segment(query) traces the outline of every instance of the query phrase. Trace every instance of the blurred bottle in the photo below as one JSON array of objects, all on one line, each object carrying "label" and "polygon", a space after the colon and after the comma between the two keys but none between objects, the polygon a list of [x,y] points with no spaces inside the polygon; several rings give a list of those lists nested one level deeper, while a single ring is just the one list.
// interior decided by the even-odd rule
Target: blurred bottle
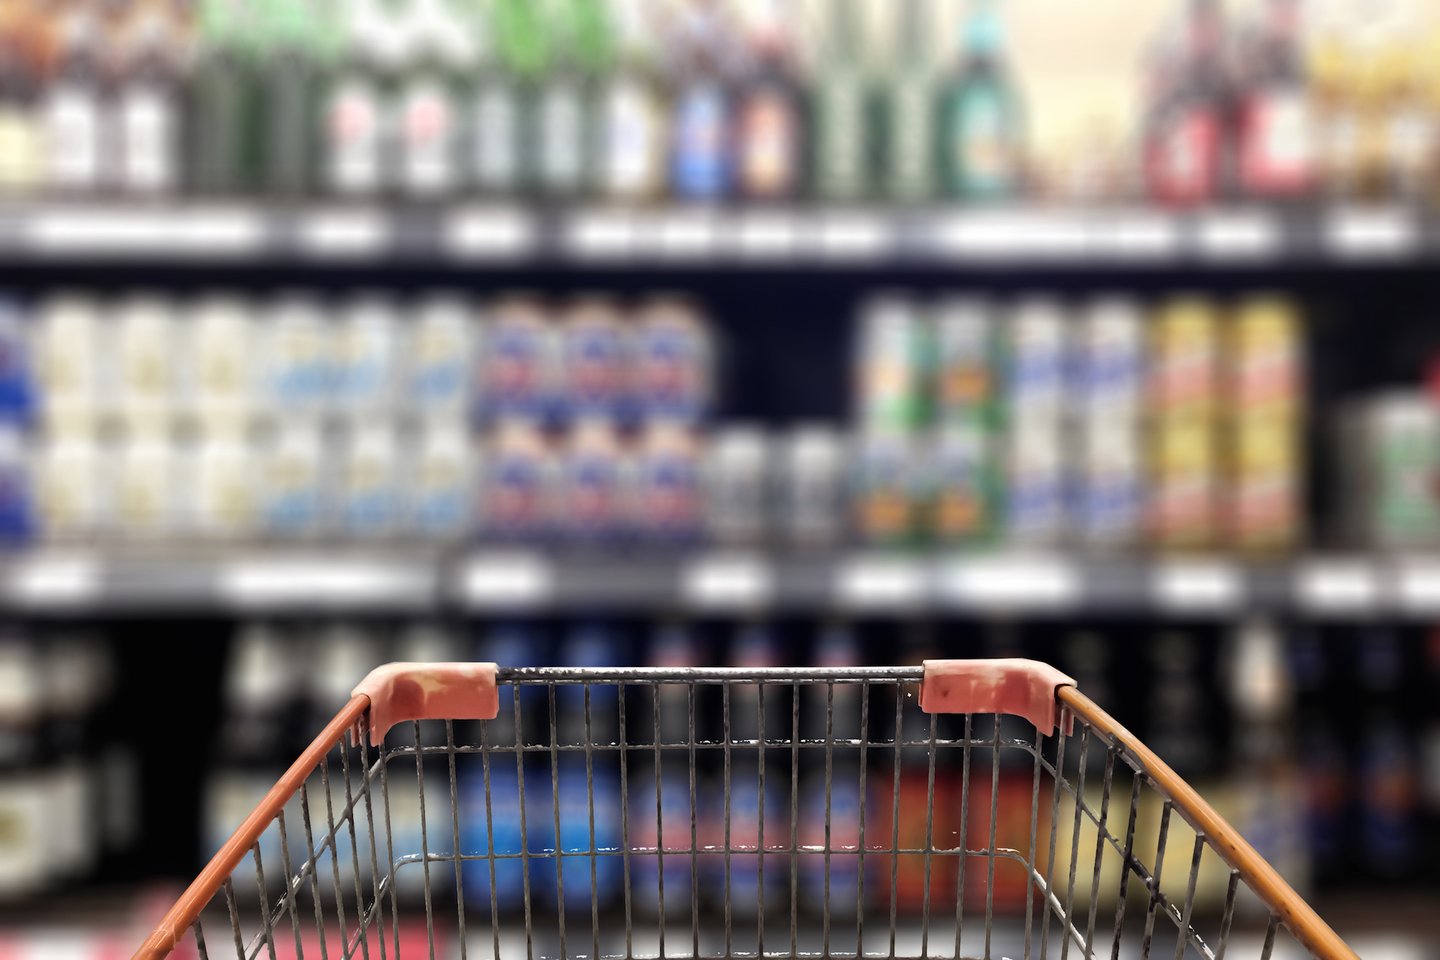
[{"label": "blurred bottle", "polygon": [[874,187],[873,88],[865,39],[864,8],[859,0],[829,0],[822,30],[822,52],[813,81],[814,113],[813,141],[815,194],[822,200],[840,203],[864,200]]},{"label": "blurred bottle", "polygon": [[646,0],[615,0],[609,6],[613,12],[617,47],[614,66],[606,73],[601,93],[601,128],[598,146],[599,154],[598,185],[601,194],[609,199],[636,202],[656,198],[665,185],[666,104],[662,94],[651,33],[653,28],[645,17],[654,7]]},{"label": "blurred bottle", "polygon": [[[1173,82],[1163,81],[1156,85],[1160,99],[1151,105],[1144,164],[1148,193],[1154,201],[1170,206],[1195,207],[1218,201],[1224,192],[1229,131],[1230,80],[1224,58],[1225,25],[1221,0],[1187,0],[1178,46],[1163,40],[1159,57],[1179,56],[1182,65]],[[1168,64],[1156,60],[1156,68],[1168,71]]]},{"label": "blurred bottle", "polygon": [[1420,865],[1419,800],[1419,772],[1411,717],[1405,714],[1404,681],[1408,668],[1401,639],[1393,629],[1370,630],[1361,635],[1359,646],[1359,677],[1363,692],[1364,727],[1361,735],[1359,781],[1360,819],[1358,845],[1362,870],[1373,880],[1396,883],[1412,879]]},{"label": "blurred bottle", "polygon": [[1396,199],[1411,203],[1423,202],[1431,190],[1437,168],[1437,153],[1440,149],[1440,129],[1437,125],[1433,102],[1426,83],[1426,70],[1434,71],[1433,63],[1426,63],[1413,40],[1407,39],[1381,51],[1376,69],[1384,71],[1383,88],[1384,159],[1382,174],[1381,195],[1387,199]]},{"label": "blurred bottle", "polygon": [[0,772],[0,815],[11,827],[0,838],[0,899],[13,900],[40,893],[50,868],[53,831],[73,826],[59,822],[52,802],[41,736],[42,715],[44,710],[41,665],[34,645],[11,626],[0,633]]},{"label": "blurred bottle", "polygon": [[707,530],[712,542],[729,546],[758,546],[766,540],[770,530],[771,482],[769,441],[762,429],[731,427],[711,438],[705,457],[705,509]]},{"label": "blurred bottle", "polygon": [[258,67],[255,78],[256,113],[253,130],[257,186],[274,196],[297,198],[311,192],[318,167],[317,148],[320,138],[322,92],[326,78],[338,55],[341,26],[339,0],[320,0],[306,5],[270,0],[254,5]]},{"label": "blurred bottle", "polygon": [[198,49],[188,77],[185,144],[191,188],[203,194],[235,194],[250,190],[255,182],[259,115],[263,104],[257,91],[262,79],[259,18],[255,7],[235,0],[202,0],[198,9]]},{"label": "blurred bottle", "polygon": [[[799,858],[798,893],[803,903],[812,911],[842,918],[852,917],[863,905],[859,902],[860,890],[861,773],[858,748],[850,746],[861,738],[861,685],[848,683],[806,685],[802,713],[809,729],[801,732],[807,741],[826,743],[824,759],[811,765],[801,784],[799,841],[806,853]],[[852,629],[840,622],[823,626],[812,661],[817,668],[850,668],[861,666],[861,654]]]},{"label": "blurred bottle", "polygon": [[[720,763],[710,768],[702,784],[700,842],[711,849],[734,851],[727,857],[701,857],[700,862],[702,896],[709,895],[712,907],[728,906],[734,914],[751,918],[761,909],[777,909],[784,902],[787,891],[785,876],[789,862],[788,847],[783,810],[788,800],[781,758],[743,745],[777,735],[784,726],[772,691],[763,726],[760,717],[760,693],[757,684],[739,684],[729,687],[729,740],[743,744],[732,748],[727,781]],[[759,669],[780,665],[781,654],[773,627],[756,619],[740,625],[731,644],[730,661],[733,667]]]},{"label": "blurred bottle", "polygon": [[879,547],[912,546],[922,538],[925,503],[929,494],[928,477],[916,467],[919,461],[914,441],[902,436],[868,433],[857,438],[849,485],[850,511],[853,533],[862,543]]},{"label": "blurred bottle", "polygon": [[735,185],[734,115],[735,108],[733,84],[736,54],[739,48],[729,5],[725,0],[691,0],[679,10],[680,33],[671,42],[676,44],[671,85],[673,91],[671,128],[670,175],[671,192],[677,200],[707,202],[726,200],[732,193]]},{"label": "blurred bottle", "polygon": [[1318,166],[1326,195],[1333,197],[1349,197],[1358,190],[1361,102],[1359,87],[1361,62],[1349,45],[1346,28],[1334,21],[1321,27],[1310,54],[1309,71],[1315,97],[1317,133],[1316,141]]},{"label": "blurred bottle", "polygon": [[1023,141],[1023,107],[1004,60],[1004,32],[997,0],[972,0],[961,38],[965,59],[957,74],[946,84],[942,96],[941,124],[942,192],[948,198],[992,202],[1013,197],[1022,189]]},{"label": "blurred bottle", "polygon": [[933,195],[936,179],[935,160],[937,79],[930,36],[931,6],[924,0],[903,0],[900,13],[899,37],[885,89],[884,114],[887,124],[884,146],[885,160],[885,191],[889,198],[904,203],[924,201]]},{"label": "blurred bottle", "polygon": [[[611,750],[563,750],[550,758],[555,767],[554,823],[558,832],[558,867],[555,858],[543,863],[551,876],[537,879],[543,896],[562,905],[571,915],[588,913],[591,908],[605,912],[619,897],[624,878],[622,858],[607,854],[621,848],[621,809],[618,764],[612,762]],[[616,742],[619,702],[616,684],[560,685],[554,691],[557,746],[587,748]],[[559,650],[559,664],[578,668],[609,667],[620,661],[620,637],[607,625],[581,622],[573,627]]]},{"label": "blurred bottle", "polygon": [[48,52],[53,17],[42,18],[36,3],[15,0],[0,19],[0,197],[22,197],[34,194],[43,183],[44,165],[44,146],[40,104],[43,61]]},{"label": "blurred bottle", "polygon": [[929,472],[933,495],[933,533],[936,543],[947,546],[973,546],[988,543],[994,534],[1002,474],[991,435],[979,424],[957,425],[942,428],[933,438],[929,452]]},{"label": "blurred bottle", "polygon": [[1236,163],[1241,194],[1257,199],[1292,200],[1310,197],[1317,181],[1317,152],[1314,145],[1315,122],[1301,46],[1301,0],[1266,0],[1258,23],[1251,23],[1243,39],[1242,65],[1237,88],[1239,123]]},{"label": "blurred bottle", "polygon": [[845,465],[847,457],[845,440],[837,430],[821,426],[803,426],[795,429],[784,441],[780,454],[779,519],[791,544],[803,548],[831,548],[839,542],[845,525],[846,503]]},{"label": "blurred bottle", "polygon": [[474,54],[450,0],[411,0],[407,18],[399,25],[404,34],[401,56],[402,61],[394,119],[399,155],[396,159],[399,189],[406,197],[417,200],[435,200],[455,196],[466,184],[464,110],[465,92],[474,68]]},{"label": "blurred bottle", "polygon": [[113,64],[106,60],[107,47],[104,26],[92,4],[74,3],[62,11],[57,19],[54,55],[46,78],[42,109],[44,130],[46,182],[52,192],[62,195],[87,194],[103,187],[112,173],[117,155],[108,139],[107,119],[115,116]]},{"label": "blurred bottle", "polygon": [[794,12],[793,5],[779,0],[768,0],[762,22],[750,36],[750,61],[745,75],[736,90],[737,179],[741,196],[756,201],[797,200],[804,185],[806,105],[793,62],[793,43],[786,21]]},{"label": "blurred bottle", "polygon": [[[207,773],[204,797],[202,859],[220,848],[236,828],[255,809],[293,758],[301,706],[303,669],[295,668],[304,662],[295,637],[284,635],[264,624],[244,624],[232,642],[225,672],[224,706],[215,757],[219,758]],[[267,886],[279,887],[280,838],[277,830],[267,830],[259,840],[260,857],[266,866]],[[257,883],[254,857],[244,859],[232,877],[238,888],[254,889]],[[303,849],[305,837],[295,838]],[[329,875],[320,870],[321,883]]]},{"label": "blurred bottle", "polygon": [[478,72],[474,79],[469,119],[469,163],[474,183],[485,195],[511,198],[516,197],[532,175],[530,165],[532,113],[529,102],[541,61],[539,30],[534,22],[539,4],[526,0],[497,0],[488,7],[489,16],[484,25],[485,38]]},{"label": "blurred bottle", "polygon": [[153,197],[175,196],[183,186],[182,129],[183,115],[183,66],[179,60],[185,43],[173,4],[158,0],[134,4],[128,17],[121,26],[118,40],[119,77],[116,82],[117,131],[110,141],[118,154],[105,162],[118,163],[117,185],[122,192]]},{"label": "blurred bottle", "polygon": [[392,94],[397,82],[403,34],[393,28],[390,12],[381,7],[381,0],[351,0],[345,11],[343,50],[322,99],[321,180],[327,192],[349,199],[374,198],[392,184],[396,130],[392,108]]},{"label": "blurred bottle", "polygon": [[550,0],[548,22],[537,26],[543,64],[536,110],[536,167],[541,195],[556,199],[572,199],[588,192],[593,183],[598,150],[599,103],[596,94],[610,65],[611,51],[609,28],[602,0]]},{"label": "blurred bottle", "polygon": [[[643,914],[674,918],[690,911],[693,882],[690,857],[692,796],[686,743],[689,726],[689,694],[682,684],[658,684],[637,702],[637,730],[651,732],[646,749],[632,752],[628,807],[630,844],[635,849],[658,851],[631,855],[631,883],[635,908]],[[693,630],[678,620],[657,624],[648,657],[652,667],[673,668],[698,666],[702,659]],[[646,743],[642,732],[632,742]]]}]

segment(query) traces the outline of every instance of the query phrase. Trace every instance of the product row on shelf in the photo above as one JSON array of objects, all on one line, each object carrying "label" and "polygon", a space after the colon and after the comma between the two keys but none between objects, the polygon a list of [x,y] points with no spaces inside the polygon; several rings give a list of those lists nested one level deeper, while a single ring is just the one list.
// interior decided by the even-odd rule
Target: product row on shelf
[{"label": "product row on shelf", "polygon": [[795,199],[988,202],[1001,199],[1138,199],[1185,207],[1238,198],[1290,200],[1339,195],[1429,201],[1440,174],[1435,75],[1426,58],[1424,30],[1395,28],[1377,42],[1338,16],[1306,22],[1298,0],[1265,0],[1255,12],[1228,18],[1220,0],[1182,3],[1148,51],[1116,50],[1112,63],[1126,73],[1143,59],[1138,115],[1095,125],[1076,143],[1037,149],[1026,132],[1062,105],[1027,99],[1008,65],[1044,69],[1010,48],[1000,0],[969,0],[961,14],[927,0],[886,5],[883,31],[861,0],[830,0],[811,12],[787,0],[754,4],[580,0],[334,0],[305,4],[227,0],[41,3],[18,0],[0,30],[5,69],[0,97],[7,118],[0,187],[18,195],[321,195],[432,200],[472,193],[506,197],[782,201]]},{"label": "product row on shelf", "polygon": [[[487,917],[493,901],[505,932],[518,922],[524,894],[543,916],[563,909],[585,928],[593,907],[608,918],[621,909],[622,871],[628,869],[633,914],[678,924],[719,915],[725,890],[751,936],[760,902],[780,922],[793,895],[802,913],[837,917],[836,936],[852,938],[855,914],[916,916],[926,901],[983,910],[989,897],[1000,915],[1024,913],[1026,876],[1005,862],[988,883],[972,857],[961,894],[953,836],[988,834],[992,783],[999,799],[996,843],[1026,849],[1034,768],[1024,753],[971,747],[969,821],[959,822],[963,728],[895,704],[896,691],[885,684],[796,686],[782,679],[764,688],[733,688],[724,702],[718,685],[536,686],[502,694],[500,718],[487,724],[396,730],[390,744],[436,749],[416,767],[408,758],[389,774],[389,829],[396,851],[434,853],[428,884],[436,903],[455,902],[454,844],[467,856],[460,869],[466,907]],[[1042,656],[1057,662],[1209,798],[1299,888],[1419,881],[1440,837],[1440,717],[1422,691],[1440,669],[1440,647],[1431,631],[1384,628],[1296,628],[1253,620],[1227,636],[1220,628],[1066,628],[1036,637],[1005,629],[964,642],[917,623],[585,621],[517,621],[488,626],[473,643],[425,626],[398,631],[253,625],[241,630],[227,676],[226,714],[207,787],[207,844],[214,847],[269,787],[277,771],[372,663],[388,658],[472,656],[506,665],[724,664],[755,667],[802,663],[837,666],[971,653]],[[1229,875],[1217,862],[1200,872],[1196,914],[1219,913]],[[339,889],[370,888],[368,857],[351,858],[348,840],[340,846]],[[1159,802],[1140,810],[1135,848],[1153,852],[1160,828]],[[1113,911],[1120,861],[1112,852],[1101,862],[1101,903]],[[424,876],[401,869],[394,880],[403,906],[423,901]],[[1104,751],[1090,751],[1086,801],[1099,811]],[[1077,867],[1087,877],[1095,869],[1093,828],[1088,828]],[[309,665],[310,685],[282,682],[296,661]],[[262,840],[261,862],[280,862],[279,835]],[[1057,867],[1067,869],[1071,837],[1060,828]],[[331,791],[345,794],[339,759],[332,758]],[[1354,705],[1343,717],[1331,708],[1337,696]],[[1183,883],[1189,860],[1167,865]],[[449,737],[460,749],[451,775]],[[629,843],[629,860],[606,854]],[[938,737],[933,769],[926,747]]]}]

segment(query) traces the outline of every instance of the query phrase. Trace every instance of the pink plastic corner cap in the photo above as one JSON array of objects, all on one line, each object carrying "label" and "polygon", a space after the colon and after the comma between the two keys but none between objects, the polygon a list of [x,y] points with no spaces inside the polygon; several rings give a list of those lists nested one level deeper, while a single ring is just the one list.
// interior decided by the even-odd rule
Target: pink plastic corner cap
[{"label": "pink plastic corner cap", "polygon": [[[1050,666],[1036,661],[1017,659],[995,659],[991,660],[930,660],[924,662],[924,677],[921,684],[920,705],[924,712],[932,714],[998,714],[1023,717],[1038,729],[1048,734],[1058,730],[1060,712],[1056,694],[1060,687],[1077,685],[1075,680]],[[1067,723],[1066,735],[1073,732],[1073,717]]]},{"label": "pink plastic corner cap", "polygon": [[353,691],[353,695],[364,695],[370,699],[370,733],[372,744],[378,747],[392,728],[402,723],[417,720],[490,720],[498,715],[497,665],[493,663],[464,663],[430,664],[398,663],[377,668]]}]

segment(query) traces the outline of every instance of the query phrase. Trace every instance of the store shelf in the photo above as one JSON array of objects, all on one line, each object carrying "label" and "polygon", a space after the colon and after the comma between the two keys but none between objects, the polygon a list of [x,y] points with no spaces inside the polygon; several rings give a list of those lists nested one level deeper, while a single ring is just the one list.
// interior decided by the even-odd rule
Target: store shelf
[{"label": "store shelf", "polygon": [[585,207],[568,210],[536,210],[514,205],[465,203],[413,208],[318,204],[279,207],[240,203],[116,203],[63,203],[0,206],[0,256],[46,263],[91,258],[143,262],[366,262],[397,258],[466,263],[536,261],[584,264],[799,264],[1061,262],[1132,264],[1172,263],[1403,262],[1440,255],[1440,226],[1411,210],[1392,206],[1314,209],[1289,212],[1241,208],[1177,215],[1138,208],[932,210],[657,207],[638,209]]},{"label": "store shelf", "polygon": [[1075,613],[1148,613],[1178,617],[1226,616],[1246,611],[1301,612],[1318,619],[1387,615],[1422,618],[1440,615],[1440,557],[1308,556],[1282,562],[1243,563],[1227,559],[1166,560],[1043,554],[926,557],[864,552],[782,556],[752,551],[637,552],[623,557],[516,549],[481,549],[451,553],[422,549],[332,550],[255,549],[222,552],[46,551],[14,557],[0,567],[0,604],[13,613],[119,614],[179,609],[255,615],[339,611],[349,614],[554,612],[646,608],[721,614],[763,609],[836,610],[861,615],[914,611],[1056,615]]}]

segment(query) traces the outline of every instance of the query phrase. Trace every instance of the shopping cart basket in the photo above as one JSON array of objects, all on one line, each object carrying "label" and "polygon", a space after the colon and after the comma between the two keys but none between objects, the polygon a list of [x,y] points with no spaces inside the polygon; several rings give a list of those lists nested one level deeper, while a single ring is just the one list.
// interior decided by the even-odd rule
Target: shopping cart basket
[{"label": "shopping cart basket", "polygon": [[494,664],[394,665],[377,670],[243,823],[136,954],[138,958],[235,956],[241,958],[571,957],[999,957],[1348,958],[1356,956],[1254,849],[1162,761],[1053,669],[1031,661],[929,661],[921,667],[830,669],[498,669]]}]

